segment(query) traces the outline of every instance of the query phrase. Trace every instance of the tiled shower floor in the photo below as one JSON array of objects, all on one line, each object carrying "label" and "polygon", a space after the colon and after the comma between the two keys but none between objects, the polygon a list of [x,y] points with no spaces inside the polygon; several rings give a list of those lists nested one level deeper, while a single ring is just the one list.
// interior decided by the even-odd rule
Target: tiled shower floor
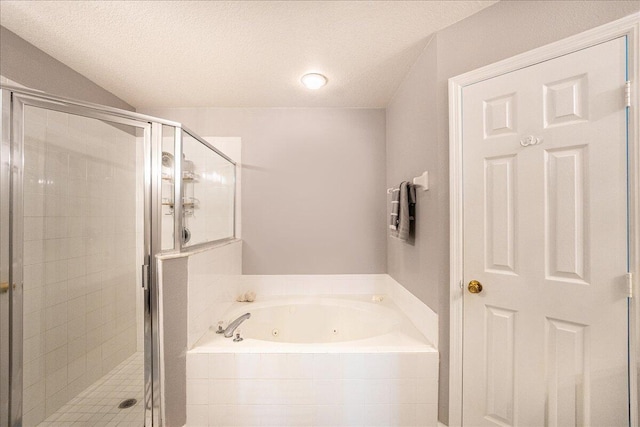
[{"label": "tiled shower floor", "polygon": [[[144,424],[143,401],[144,366],[143,353],[138,351],[71,400],[65,405],[38,425],[39,427],[86,426],[122,426],[139,427]],[[118,409],[119,403],[128,398],[137,399],[137,403],[132,407],[125,409]]]}]

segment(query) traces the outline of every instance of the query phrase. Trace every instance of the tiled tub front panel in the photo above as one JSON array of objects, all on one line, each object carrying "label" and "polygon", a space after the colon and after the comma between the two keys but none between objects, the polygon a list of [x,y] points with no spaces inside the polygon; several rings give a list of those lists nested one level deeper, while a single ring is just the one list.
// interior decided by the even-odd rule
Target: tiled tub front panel
[{"label": "tiled tub front panel", "polygon": [[187,353],[187,426],[202,426],[437,426],[438,352],[333,353]]}]

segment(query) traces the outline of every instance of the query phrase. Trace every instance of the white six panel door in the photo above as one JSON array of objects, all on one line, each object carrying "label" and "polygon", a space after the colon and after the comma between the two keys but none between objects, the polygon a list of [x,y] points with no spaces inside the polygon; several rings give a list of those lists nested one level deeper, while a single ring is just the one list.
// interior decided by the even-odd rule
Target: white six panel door
[{"label": "white six panel door", "polygon": [[481,293],[464,292],[463,418],[465,426],[519,425],[524,426],[619,426],[628,424],[627,369],[627,307],[625,279],[627,268],[627,210],[626,119],[623,94],[626,62],[626,42],[623,37],[463,88],[464,284],[476,279],[484,286]]}]

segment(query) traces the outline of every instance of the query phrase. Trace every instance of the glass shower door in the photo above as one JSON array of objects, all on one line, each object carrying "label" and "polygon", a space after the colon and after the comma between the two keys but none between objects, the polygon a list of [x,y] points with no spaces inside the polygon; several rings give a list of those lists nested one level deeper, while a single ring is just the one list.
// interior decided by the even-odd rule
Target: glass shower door
[{"label": "glass shower door", "polygon": [[22,392],[21,409],[23,426],[36,426],[44,422],[67,424],[140,426],[149,420],[149,402],[145,402],[145,389],[150,394],[149,372],[145,388],[145,320],[148,315],[148,293],[144,290],[140,268],[148,258],[149,252],[147,192],[149,167],[149,124],[88,111],[80,112],[51,106],[46,103],[30,102],[22,105],[23,174],[22,213],[14,212],[14,241],[21,242],[22,268],[22,300],[22,366],[21,385],[13,383],[13,390],[20,386]]}]

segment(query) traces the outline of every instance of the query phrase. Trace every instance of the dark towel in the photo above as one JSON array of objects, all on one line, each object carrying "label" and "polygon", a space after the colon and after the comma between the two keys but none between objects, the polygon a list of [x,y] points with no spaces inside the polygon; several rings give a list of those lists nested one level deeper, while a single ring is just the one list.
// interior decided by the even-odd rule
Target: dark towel
[{"label": "dark towel", "polygon": [[400,184],[399,193],[399,209],[397,227],[396,229],[392,231],[392,236],[404,241],[408,240],[410,232],[410,223],[414,218],[414,214],[416,199],[416,193],[415,186],[408,182],[404,181]]}]

